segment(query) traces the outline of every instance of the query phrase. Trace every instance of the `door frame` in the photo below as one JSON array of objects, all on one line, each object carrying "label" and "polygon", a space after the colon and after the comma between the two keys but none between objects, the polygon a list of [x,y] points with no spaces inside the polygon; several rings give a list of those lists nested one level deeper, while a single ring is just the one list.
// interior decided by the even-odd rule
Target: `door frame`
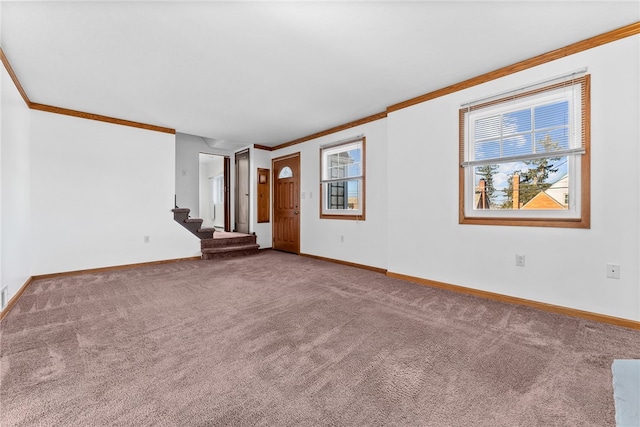
[{"label": "door frame", "polygon": [[224,164],[223,168],[224,182],[224,230],[227,232],[231,232],[230,203],[230,156],[224,156]]},{"label": "door frame", "polygon": [[[223,226],[225,231],[229,232],[230,231],[230,157],[227,155],[219,154],[208,152],[199,152],[199,160],[201,155],[220,157],[223,161],[223,207],[224,221]],[[200,168],[201,164],[198,162],[199,166],[198,173],[198,192],[201,193],[200,184]],[[201,200],[200,193],[198,197],[199,201],[201,205]],[[202,212],[200,212],[201,219],[203,216]]]},{"label": "door frame", "polygon": [[276,200],[275,187],[277,180],[275,163],[284,160],[291,158],[297,158],[298,168],[298,172],[294,179],[298,194],[298,217],[297,226],[298,230],[297,235],[296,250],[295,254],[300,255],[300,236],[301,234],[300,219],[302,212],[300,201],[300,177],[301,173],[300,152],[296,152],[283,156],[273,158],[271,163],[272,177],[271,181],[272,205],[271,211],[272,223],[272,245],[273,249],[277,249],[275,247],[276,208],[275,204]]}]

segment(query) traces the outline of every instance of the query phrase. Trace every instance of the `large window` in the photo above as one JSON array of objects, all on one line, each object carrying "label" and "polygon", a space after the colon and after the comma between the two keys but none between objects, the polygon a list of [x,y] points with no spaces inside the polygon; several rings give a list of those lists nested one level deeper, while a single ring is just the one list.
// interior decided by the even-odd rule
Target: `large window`
[{"label": "large window", "polygon": [[544,226],[589,228],[589,190],[589,75],[572,75],[477,102],[466,104],[460,111],[460,223],[471,224]]},{"label": "large window", "polygon": [[365,137],[360,137],[346,141],[320,147],[321,171],[321,202],[321,208],[320,217],[332,219],[351,219],[364,220],[365,214]]}]

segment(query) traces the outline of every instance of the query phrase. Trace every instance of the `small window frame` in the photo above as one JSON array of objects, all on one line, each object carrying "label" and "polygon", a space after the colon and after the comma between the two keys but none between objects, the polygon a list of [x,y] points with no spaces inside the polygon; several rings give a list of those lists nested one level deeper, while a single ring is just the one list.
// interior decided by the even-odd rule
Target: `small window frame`
[{"label": "small window frame", "polygon": [[[472,204],[475,187],[471,171],[472,167],[462,165],[468,160],[465,156],[466,146],[467,121],[469,114],[469,108],[460,108],[459,113],[459,147],[460,151],[459,166],[459,224],[550,227],[575,228],[590,228],[590,74],[579,78],[582,89],[580,111],[581,121],[583,154],[571,156],[575,166],[571,173],[577,173],[576,178],[573,183],[575,207],[571,212],[561,213],[546,211],[504,210],[494,209],[485,211],[469,209]],[[522,93],[519,97],[524,98],[554,90],[557,86],[552,85]],[[504,97],[487,103],[492,108],[500,109],[508,102],[512,101],[514,97]]]},{"label": "small window frame", "polygon": [[[319,192],[320,196],[319,217],[322,219],[334,219],[364,221],[366,217],[366,137],[362,136],[326,145],[320,147],[319,154],[320,173],[319,180]],[[358,202],[361,209],[328,209],[325,205],[328,199],[327,194],[328,184],[332,181],[325,178],[325,160],[327,152],[335,152],[337,148],[342,147],[353,146],[354,144],[359,145],[361,153],[361,174],[347,177],[344,181],[358,181],[359,190],[358,193]]]}]

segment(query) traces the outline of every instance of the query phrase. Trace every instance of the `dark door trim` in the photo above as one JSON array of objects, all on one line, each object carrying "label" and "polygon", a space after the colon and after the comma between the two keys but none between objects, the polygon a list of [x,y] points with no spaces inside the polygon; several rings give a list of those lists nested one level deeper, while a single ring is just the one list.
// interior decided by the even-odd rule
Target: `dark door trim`
[{"label": "dark door trim", "polygon": [[225,155],[224,160],[224,198],[224,230],[228,232],[231,231],[230,205],[230,157]]}]

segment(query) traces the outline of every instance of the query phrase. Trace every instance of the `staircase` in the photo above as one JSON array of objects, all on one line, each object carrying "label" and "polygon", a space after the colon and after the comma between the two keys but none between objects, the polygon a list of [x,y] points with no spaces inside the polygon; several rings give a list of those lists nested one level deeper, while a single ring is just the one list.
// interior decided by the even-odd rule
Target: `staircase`
[{"label": "staircase", "polygon": [[259,246],[256,242],[256,236],[252,235],[232,232],[218,232],[213,228],[202,228],[203,219],[189,218],[190,209],[186,208],[176,208],[171,210],[174,214],[174,220],[180,224],[201,240],[201,251],[203,260],[251,255],[258,253]]},{"label": "staircase", "polygon": [[179,223],[193,234],[202,239],[208,239],[213,237],[215,230],[214,228],[202,228],[203,219],[189,218],[190,209],[186,208],[176,208],[171,210],[174,214],[174,220]]},{"label": "staircase", "polygon": [[259,246],[256,242],[256,236],[247,234],[226,232],[216,232],[213,238],[205,239],[201,239],[201,245],[202,259],[207,260],[230,257],[243,256],[257,254],[259,250]]}]

